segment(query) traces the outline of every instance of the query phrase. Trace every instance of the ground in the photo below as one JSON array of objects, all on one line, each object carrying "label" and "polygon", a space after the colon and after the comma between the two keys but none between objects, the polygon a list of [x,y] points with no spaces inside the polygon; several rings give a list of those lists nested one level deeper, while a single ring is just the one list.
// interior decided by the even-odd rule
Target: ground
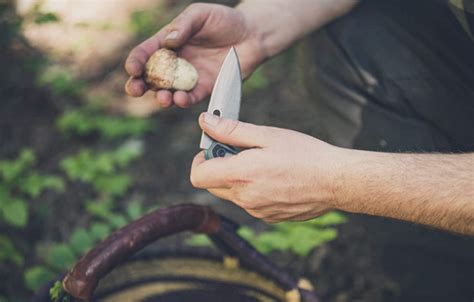
[{"label": "ground", "polygon": [[[196,118],[206,107],[208,101],[188,110],[176,108],[161,111],[150,94],[141,99],[131,99],[124,94],[123,87],[126,77],[122,65],[129,50],[142,38],[144,33],[129,30],[130,16],[134,11],[158,9],[168,12],[160,16],[165,20],[173,16],[186,1],[121,1],[71,2],[66,5],[57,5],[58,0],[45,1],[45,8],[56,11],[64,22],[42,25],[33,24],[25,27],[24,32],[29,44],[20,51],[6,51],[0,61],[3,71],[0,75],[2,99],[0,114],[0,158],[13,158],[22,147],[28,146],[37,152],[39,169],[46,172],[62,173],[56,163],[65,155],[84,147],[103,147],[105,143],[93,136],[67,139],[57,129],[56,120],[65,111],[72,107],[83,106],[84,98],[73,96],[59,97],[44,87],[37,87],[35,76],[22,67],[26,57],[54,58],[51,64],[65,68],[86,85],[86,99],[96,99],[100,96],[110,100],[105,109],[112,114],[131,114],[150,117],[155,127],[142,138],[145,146],[144,154],[129,167],[134,183],[127,193],[130,198],[120,201],[124,203],[132,197],[142,201],[149,206],[164,206],[180,203],[195,203],[209,205],[219,212],[240,223],[257,229],[266,227],[264,223],[252,218],[239,208],[226,201],[219,200],[205,191],[194,189],[189,181],[190,162],[199,149],[200,131]],[[396,286],[387,279],[374,263],[365,229],[349,221],[339,228],[339,235],[336,240],[317,248],[307,257],[300,257],[286,253],[273,253],[270,257],[274,262],[297,275],[304,276],[311,280],[323,301],[388,301],[396,294]],[[241,118],[252,123],[289,128],[319,137],[324,136],[323,129],[315,128],[313,118],[314,108],[298,81],[298,67],[296,61],[297,50],[293,49],[274,61],[264,74],[269,80],[248,89],[243,98]],[[33,221],[28,228],[14,234],[33,240],[63,240],[68,236],[75,225],[87,223],[84,201],[90,194],[90,189],[72,182],[65,193],[60,195],[49,193],[42,195],[41,204],[50,208],[47,222]],[[20,280],[22,276],[15,272],[5,272],[14,280]],[[28,11],[28,1],[20,1],[20,11]],[[5,295],[11,296],[13,290],[0,286]],[[178,239],[166,244],[182,244]],[[34,258],[26,261],[31,264],[38,260]],[[25,298],[29,293],[25,292],[18,295]],[[57,40],[65,35],[69,38]]]}]

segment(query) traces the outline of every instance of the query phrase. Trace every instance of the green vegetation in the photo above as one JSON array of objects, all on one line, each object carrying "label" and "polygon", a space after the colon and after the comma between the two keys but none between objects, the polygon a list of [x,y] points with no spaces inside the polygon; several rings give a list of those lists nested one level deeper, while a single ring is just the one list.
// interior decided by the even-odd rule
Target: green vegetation
[{"label": "green vegetation", "polygon": [[60,20],[60,18],[55,14],[51,12],[37,12],[35,17],[34,22],[37,24],[42,24],[59,22]]},{"label": "green vegetation", "polygon": [[[238,230],[239,235],[248,241],[260,252],[264,254],[269,254],[274,251],[278,251],[289,252],[302,257],[306,256],[315,248],[323,244],[333,240],[337,237],[337,229],[334,227],[347,221],[341,213],[335,212],[331,212],[312,220],[301,222],[284,222],[276,224],[270,226],[270,229],[257,234],[253,229],[243,226]],[[201,247],[211,245],[211,241],[204,235],[199,234],[191,237],[187,242],[188,245]]]},{"label": "green vegetation", "polygon": [[265,66],[260,66],[262,67],[257,68],[248,79],[244,82],[243,87],[243,91],[244,95],[247,95],[259,90],[263,89],[269,86],[270,84],[270,80],[265,73]]},{"label": "green vegetation", "polygon": [[[30,201],[39,197],[41,193],[47,190],[53,190],[59,192],[64,191],[64,182],[61,177],[45,174],[41,174],[34,169],[37,160],[33,151],[29,149],[22,150],[17,158],[12,160],[0,160],[0,223],[12,228],[22,229],[26,227],[28,223]],[[13,241],[5,235],[0,235],[0,262],[11,262],[18,266],[23,264],[24,258],[21,252],[16,249]]]},{"label": "green vegetation", "polygon": [[[78,258],[100,241],[106,238],[113,231],[141,216],[144,212],[142,205],[138,202],[130,202],[127,207],[124,215],[120,212],[115,212],[108,208],[99,212],[90,211],[93,217],[89,228],[79,227],[75,228],[70,235],[69,240],[61,242],[44,243],[40,244],[38,249],[40,252],[38,256],[41,260],[40,264],[33,266],[26,270],[25,275],[26,286],[32,290],[36,290],[47,281],[71,268]],[[58,289],[56,283],[51,290],[55,296]]]},{"label": "green vegetation", "polygon": [[115,150],[106,152],[95,153],[88,149],[81,150],[78,154],[64,158],[60,164],[63,169],[71,180],[80,181],[92,185],[96,192],[103,193],[102,196],[117,195],[123,195],[130,185],[131,180],[130,176],[123,172],[120,172],[120,169],[125,167],[133,160],[139,157],[143,151],[142,143],[139,141],[129,141]]},{"label": "green vegetation", "polygon": [[84,91],[85,84],[81,81],[77,80],[69,71],[56,67],[48,67],[43,70],[37,81],[38,86],[48,88],[52,92],[54,96],[80,96]]},{"label": "green vegetation", "polygon": [[289,252],[301,256],[306,256],[315,248],[325,243],[336,239],[337,235],[337,230],[334,226],[344,223],[346,220],[344,216],[337,212],[331,212],[312,220],[301,222],[284,222],[276,224],[268,231],[257,234],[251,229],[247,227],[240,227],[239,234],[257,248],[262,254],[268,254],[274,251],[282,251]]},{"label": "green vegetation", "polygon": [[149,37],[155,33],[158,27],[156,26],[159,15],[155,11],[149,10],[138,10],[140,11],[135,11],[131,14],[130,23],[130,28],[132,32],[141,37]]},{"label": "green vegetation", "polygon": [[139,136],[148,132],[152,129],[152,124],[150,120],[131,117],[115,116],[107,115],[94,108],[86,108],[69,111],[63,114],[58,120],[57,125],[61,132],[65,134],[75,134],[81,136],[87,135],[95,133],[108,140],[118,139],[130,136]]}]

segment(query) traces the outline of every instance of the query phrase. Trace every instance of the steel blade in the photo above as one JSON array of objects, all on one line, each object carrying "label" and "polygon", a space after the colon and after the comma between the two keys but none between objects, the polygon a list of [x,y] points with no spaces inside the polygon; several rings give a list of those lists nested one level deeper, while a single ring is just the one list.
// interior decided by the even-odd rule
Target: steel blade
[{"label": "steel blade", "polygon": [[[222,65],[214,86],[207,112],[226,118],[231,119],[238,120],[240,108],[242,83],[240,66],[237,54],[233,46],[229,51]],[[201,139],[200,147],[203,149],[208,149],[214,141],[203,132]]]}]

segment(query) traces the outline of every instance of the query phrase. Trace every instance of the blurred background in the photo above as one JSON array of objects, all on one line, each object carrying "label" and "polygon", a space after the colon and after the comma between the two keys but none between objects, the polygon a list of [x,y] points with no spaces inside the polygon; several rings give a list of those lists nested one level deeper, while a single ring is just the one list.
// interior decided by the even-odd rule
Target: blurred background
[{"label": "blurred background", "polygon": [[[397,287],[373,266],[365,230],[350,223],[350,219],[339,213],[332,213],[308,222],[268,225],[252,218],[232,204],[217,199],[205,191],[194,189],[189,182],[189,172],[192,159],[199,150],[200,131],[197,122],[198,114],[206,109],[207,102],[186,110],[176,108],[161,110],[150,93],[136,100],[125,95],[123,87],[127,77],[122,67],[127,54],[137,43],[150,36],[167,23],[192,1],[150,0],[103,0],[0,0],[0,301],[25,301],[45,282],[67,269],[88,249],[116,229],[154,209],[174,204],[189,202],[208,205],[241,224],[240,234],[281,267],[310,280],[324,301],[389,301],[396,293]],[[295,129],[319,137],[324,137],[324,129],[315,129],[312,125],[314,110],[299,81],[304,64],[298,64],[299,50],[296,46],[260,68],[245,82],[241,118],[249,122]],[[189,234],[171,238],[151,248],[210,248],[206,238]],[[213,1],[233,6],[236,1]]]}]

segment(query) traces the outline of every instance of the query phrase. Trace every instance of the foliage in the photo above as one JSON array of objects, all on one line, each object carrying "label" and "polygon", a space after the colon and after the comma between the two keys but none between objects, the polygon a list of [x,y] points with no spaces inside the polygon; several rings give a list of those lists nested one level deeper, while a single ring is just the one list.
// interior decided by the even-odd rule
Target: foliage
[{"label": "foliage", "polygon": [[0,262],[5,262],[7,261],[12,263],[18,266],[22,265],[24,261],[24,257],[17,251],[12,241],[7,237],[3,235],[0,235]]},{"label": "foliage", "polygon": [[247,95],[258,90],[263,89],[269,86],[270,85],[270,81],[268,77],[266,76],[264,67],[260,66],[262,67],[257,68],[248,79],[244,82],[243,87],[243,92],[246,96]]},{"label": "foliage", "polygon": [[96,191],[107,195],[114,195],[121,196],[128,188],[130,184],[130,178],[127,174],[119,172],[119,169],[126,167],[131,161],[139,157],[143,151],[143,146],[140,141],[132,140],[123,144],[117,149],[113,151],[107,151],[96,153],[88,149],[81,150],[78,154],[67,157],[62,160],[60,164],[63,169],[71,180],[77,180],[92,185]]},{"label": "foliage", "polygon": [[[36,163],[36,157],[33,151],[29,149],[22,150],[17,158],[13,160],[0,160],[0,223],[4,223],[13,228],[23,228],[27,225],[29,208],[28,199],[32,198],[36,198],[43,192],[48,189],[60,192],[64,191],[64,181],[59,177],[50,175],[40,174],[36,171],[32,169]],[[23,264],[23,256],[16,249],[12,240],[5,236],[0,236],[0,262],[9,261],[19,266]]]},{"label": "foliage", "polygon": [[139,36],[144,37],[148,37],[154,34],[156,30],[156,21],[157,19],[156,12],[147,10],[138,10],[131,13],[130,23],[130,27],[131,31]]},{"label": "foliage", "polygon": [[26,270],[24,274],[26,286],[31,289],[37,289],[41,287],[45,282],[46,281],[52,279],[55,275],[52,271],[42,266],[35,266]]},{"label": "foliage", "polygon": [[162,27],[171,21],[171,16],[175,14],[163,15],[164,10],[159,7],[154,9],[142,10],[133,11],[130,17],[129,28],[137,37],[142,38],[147,38],[155,34],[156,30]]},{"label": "foliage", "polygon": [[37,80],[37,84],[41,87],[46,87],[52,92],[54,96],[78,96],[82,94],[84,90],[84,83],[73,76],[71,72],[55,67],[50,68],[45,68],[40,75]]},{"label": "foliage", "polygon": [[139,136],[151,130],[152,126],[150,120],[131,117],[123,117],[107,115],[93,108],[75,110],[64,113],[58,120],[57,124],[59,129],[66,134],[88,135],[92,133],[97,133],[102,137],[109,140],[127,137],[130,136]]},{"label": "foliage", "polygon": [[262,254],[268,254],[274,251],[287,251],[300,256],[306,256],[316,247],[333,240],[337,237],[337,229],[332,227],[343,223],[347,220],[343,215],[337,212],[331,212],[313,220],[301,222],[283,222],[274,225],[271,230],[258,234],[248,227],[241,227],[239,230],[239,235],[246,239],[259,250]]},{"label": "foliage", "polygon": [[32,150],[28,149],[23,149],[17,159],[13,160],[4,160],[0,161],[0,175],[1,179],[0,186],[0,210],[1,216],[6,223],[12,226],[18,227],[22,227],[26,226],[28,219],[28,209],[27,198],[36,198],[44,191],[48,189],[54,190],[60,192],[64,191],[64,182],[60,177],[49,175],[42,175],[32,169],[36,162],[36,157]]},{"label": "foliage", "polygon": [[56,281],[50,289],[49,292],[51,300],[54,301],[58,300],[63,291],[63,289],[61,281]]},{"label": "foliage", "polygon": [[54,13],[50,12],[43,12],[37,11],[34,17],[34,22],[37,24],[42,24],[59,22],[60,20],[59,16]]},{"label": "foliage", "polygon": [[[47,247],[43,250],[40,256],[42,260],[43,264],[35,266],[27,270],[25,274],[25,281],[29,289],[36,290],[46,282],[55,276],[71,268],[75,261],[101,240],[105,239],[112,231],[117,229],[130,222],[143,214],[144,210],[140,202],[134,201],[129,203],[125,210],[128,215],[123,215],[117,212],[108,209],[102,212],[98,215],[92,214],[95,219],[91,224],[89,228],[78,227],[74,229],[70,237],[68,242],[57,242],[49,243]],[[56,295],[59,289],[55,283],[50,291]],[[115,221],[119,216],[120,224]]]},{"label": "foliage", "polygon": [[[264,254],[268,254],[274,251],[286,251],[301,256],[306,256],[316,247],[335,239],[337,236],[337,229],[333,227],[343,223],[347,220],[343,215],[337,212],[331,212],[313,220],[301,222],[284,222],[277,224],[271,226],[270,230],[265,231],[258,234],[251,228],[244,226],[240,227],[238,232],[240,236],[248,241],[260,252]],[[198,234],[189,238],[186,243],[193,246],[207,246],[211,245],[211,241],[204,235]]]},{"label": "foliage", "polygon": [[211,246],[212,244],[211,240],[209,239],[207,235],[203,234],[195,234],[186,240],[186,244],[191,245],[189,246],[202,247]]}]

